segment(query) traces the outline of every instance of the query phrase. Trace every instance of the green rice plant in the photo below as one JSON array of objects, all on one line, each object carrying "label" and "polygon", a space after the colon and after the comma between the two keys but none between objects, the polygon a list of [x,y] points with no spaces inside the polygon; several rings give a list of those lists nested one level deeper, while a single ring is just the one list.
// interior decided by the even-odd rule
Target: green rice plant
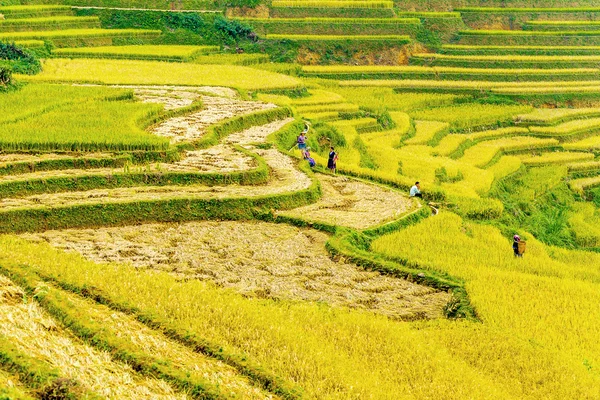
[{"label": "green rice plant", "polygon": [[353,127],[357,131],[374,129],[379,126],[377,120],[369,117],[364,117],[366,118],[361,118],[345,120],[340,120],[331,124],[337,127],[345,127],[349,126]]},{"label": "green rice plant", "polygon": [[566,88],[574,87],[578,89],[585,87],[595,88],[600,85],[600,81],[563,81],[559,82],[545,81],[497,82],[486,81],[432,80],[412,80],[408,79],[404,80],[384,79],[363,79],[357,80],[339,81],[340,87],[374,87],[412,89],[455,89],[460,90],[462,89],[481,92],[487,90],[504,90],[513,89],[518,90],[522,88],[525,90],[555,88]]},{"label": "green rice plant", "polygon": [[252,26],[256,32],[262,35],[269,34],[304,34],[309,32],[313,35],[393,35],[406,34],[414,37],[419,31],[421,27],[421,21],[416,18],[276,18],[268,18],[263,19],[242,19],[242,21]]},{"label": "green rice plant", "polygon": [[503,30],[470,30],[459,32],[460,44],[473,45],[530,45],[551,46],[566,45],[570,46],[593,45],[600,45],[600,31],[525,31]]},{"label": "green rice plant", "polygon": [[289,89],[301,87],[303,83],[296,78],[267,71],[232,65],[224,66],[215,65],[177,64],[153,61],[149,61],[86,59],[67,60],[63,59],[48,59],[44,64],[44,68],[41,74],[20,78],[34,81],[49,82],[100,82],[106,84],[177,85],[208,85],[225,86],[249,90],[270,89]]},{"label": "green rice plant", "polygon": [[433,12],[426,11],[416,12],[410,11],[396,11],[396,16],[403,18],[410,18],[412,17],[422,19],[420,18],[428,19],[451,18],[460,18],[461,14],[458,12],[439,12],[431,11]]},{"label": "green rice plant", "polygon": [[[140,126],[144,120],[159,115],[163,106],[122,101],[90,101],[71,104],[67,107],[55,109],[33,117],[0,125],[0,147],[4,150],[18,151],[23,150],[57,150],[80,151],[129,150],[141,149],[146,150],[166,149],[168,145],[168,140],[147,133]],[[93,120],[88,117],[94,115]]]},{"label": "green rice plant", "polygon": [[538,20],[536,21],[528,21],[523,25],[523,29],[535,31],[575,31],[600,30],[600,21],[579,21],[575,20],[569,21],[552,21]]},{"label": "green rice plant", "polygon": [[600,108],[535,108],[532,112],[516,116],[516,122],[525,125],[556,125],[560,123],[567,122],[574,119],[583,118],[600,117]]},{"label": "green rice plant", "polygon": [[310,121],[333,121],[338,119],[339,117],[339,112],[333,111],[324,111],[326,112],[304,113],[303,116],[304,118]]},{"label": "green rice plant", "polygon": [[600,46],[529,46],[525,45],[519,46],[487,45],[469,45],[443,44],[439,50],[442,54],[457,55],[487,55],[491,56],[506,55],[538,55],[542,56],[559,55],[600,55]]},{"label": "green rice plant", "polygon": [[105,41],[112,41],[113,38],[126,38],[149,39],[158,37],[162,32],[158,30],[132,29],[69,29],[62,30],[31,32],[4,32],[0,33],[0,41],[39,40],[45,40],[53,42],[57,46],[67,47],[76,43],[87,43],[86,41],[90,41],[89,43],[93,43]]},{"label": "green rice plant", "polygon": [[44,41],[38,40],[24,40],[20,41],[15,41],[15,44],[20,47],[27,48],[33,48],[44,47],[45,44]]},{"label": "green rice plant", "polygon": [[390,88],[366,87],[347,87],[341,86],[329,89],[351,102],[359,105],[359,106],[372,112],[378,112],[382,110],[397,111],[408,111],[416,109],[440,106],[451,104],[463,97],[450,94],[412,93],[396,93]]},{"label": "green rice plant", "polygon": [[525,137],[519,136],[486,141],[477,144],[464,151],[464,156],[460,158],[460,161],[467,163],[480,168],[484,168],[490,164],[499,154],[505,154],[510,152],[514,152],[526,150],[536,150],[555,147],[559,142],[555,139],[544,139],[529,137]]},{"label": "green rice plant", "polygon": [[3,111],[0,115],[0,125],[36,118],[38,116],[53,110],[63,108],[67,109],[72,104],[88,101],[101,102],[99,101],[122,100],[133,100],[133,94],[131,90],[96,86],[84,87],[77,87],[69,85],[45,84],[28,84],[16,91],[11,91],[0,96],[0,107]]},{"label": "green rice plant", "polygon": [[334,104],[311,105],[303,106],[295,106],[296,110],[302,115],[305,113],[311,114],[312,113],[318,113],[334,111],[337,112],[358,112],[360,108],[356,105],[351,103],[338,103]]},{"label": "green rice plant", "polygon": [[345,101],[344,97],[334,92],[320,89],[311,89],[308,97],[302,97],[295,99],[290,99],[289,103],[297,107],[306,106],[311,106],[320,105],[341,103]]},{"label": "green rice plant", "polygon": [[272,7],[286,7],[291,8],[295,7],[314,8],[387,8],[389,9],[393,8],[393,2],[385,0],[322,0],[324,1],[316,0],[272,0]]},{"label": "green rice plant", "polygon": [[392,42],[398,44],[405,44],[411,41],[409,36],[403,35],[304,35],[282,34],[270,34],[265,37],[269,40],[280,40],[303,41],[331,41],[335,42],[342,41],[363,41],[367,42],[374,41]]},{"label": "green rice plant", "polygon": [[16,19],[0,20],[0,32],[40,31],[46,30],[69,29],[83,29],[100,28],[100,20],[96,17],[83,17],[61,16],[55,17],[31,18]]},{"label": "green rice plant", "polygon": [[473,68],[508,68],[521,69],[525,68],[540,69],[547,68],[551,69],[562,68],[594,68],[600,65],[600,55],[579,55],[557,56],[534,56],[512,55],[496,55],[498,56],[486,55],[479,56],[471,55],[455,55],[424,53],[418,53],[412,55],[410,59],[410,65],[416,65]]},{"label": "green rice plant", "polygon": [[234,18],[237,20],[249,23],[255,22],[288,23],[295,23],[316,22],[329,23],[333,22],[340,23],[351,23],[374,24],[396,24],[401,25],[405,24],[418,25],[420,24],[420,18],[341,18],[319,17],[308,17],[306,18]]},{"label": "green rice plant", "polygon": [[[348,66],[342,65],[331,66],[303,66],[303,75],[331,79],[350,80],[354,79],[359,80],[384,79],[396,80],[401,79],[406,80],[429,79],[437,81],[451,80],[482,81],[490,82],[495,81],[505,82],[514,81],[581,81],[588,80],[593,81],[598,79],[597,68],[571,68],[553,69],[553,73],[549,75],[547,69],[474,68],[446,67],[404,66]],[[472,81],[470,86],[476,85]]]},{"label": "green rice plant", "polygon": [[393,8],[347,8],[315,7],[274,7],[270,7],[270,18],[309,18],[307,17],[321,18],[325,17],[330,18],[394,18],[395,16]]},{"label": "green rice plant", "polygon": [[585,152],[549,152],[538,155],[524,155],[520,157],[523,164],[527,166],[537,166],[553,164],[563,164],[581,161],[588,161],[594,159],[594,154]]},{"label": "green rice plant", "polygon": [[585,247],[600,247],[600,214],[593,204],[585,203],[575,203],[573,212],[569,216],[568,222],[576,242],[578,246]]},{"label": "green rice plant", "polygon": [[133,46],[108,46],[81,48],[66,48],[56,49],[52,51],[53,55],[60,57],[77,58],[98,58],[117,59],[121,58],[128,59],[145,59],[163,61],[189,61],[200,55],[220,50],[218,46],[166,45],[135,45]]},{"label": "green rice plant", "polygon": [[47,16],[68,16],[72,15],[72,10],[70,6],[62,5],[22,5],[18,6],[0,6],[0,13],[11,19],[16,18],[29,18]]},{"label": "green rice plant", "polygon": [[413,145],[426,144],[432,140],[438,135],[442,135],[447,132],[450,125],[448,122],[434,121],[415,121],[415,136],[405,141],[405,144],[409,145]]},{"label": "green rice plant", "polygon": [[414,119],[419,120],[440,121],[450,123],[449,127],[450,131],[481,130],[512,124],[515,115],[532,110],[532,107],[524,105],[506,105],[480,104],[466,103],[468,104],[455,105],[414,111],[410,113]]},{"label": "green rice plant", "polygon": [[[269,54],[251,53],[243,53],[241,54],[213,54],[196,56],[190,61],[195,64],[214,65],[228,65],[251,66],[255,66],[260,67],[260,64],[269,63]],[[271,72],[279,73],[276,70]],[[268,69],[262,69],[268,71]]]}]

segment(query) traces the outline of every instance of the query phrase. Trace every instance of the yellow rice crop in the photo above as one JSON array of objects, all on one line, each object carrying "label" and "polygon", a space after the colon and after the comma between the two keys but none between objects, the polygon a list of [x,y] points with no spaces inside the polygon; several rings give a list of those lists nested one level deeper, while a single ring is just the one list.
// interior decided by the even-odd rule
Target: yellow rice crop
[{"label": "yellow rice crop", "polygon": [[[587,381],[584,391],[593,390],[573,396],[582,398],[599,396],[598,375],[590,373],[586,365],[599,362],[600,346],[596,334],[600,326],[600,309],[596,306],[600,300],[600,272],[595,266],[600,265],[600,255],[581,251],[571,251],[546,246],[527,235],[527,250],[523,258],[515,259],[512,254],[511,242],[494,227],[469,223],[452,214],[442,212],[436,217],[400,232],[387,235],[373,243],[373,250],[392,256],[398,257],[465,279],[471,299],[483,321],[473,333],[465,323],[451,332],[435,332],[435,337],[442,339],[457,356],[479,349],[478,354],[469,359],[476,365],[494,376],[498,384],[512,382],[512,395],[518,398],[564,398],[584,387],[583,381]],[[572,372],[570,377],[552,372],[559,364]],[[540,379],[541,386],[522,385],[534,377]],[[552,360],[541,368],[538,355],[545,358],[549,355]],[[551,393],[542,387],[550,382],[556,391]],[[524,350],[531,345],[531,356],[526,356]],[[411,243],[400,247],[398,243]],[[454,336],[463,329],[462,335]]]},{"label": "yellow rice crop", "polygon": [[275,0],[271,3],[273,7],[296,7],[319,8],[393,8],[393,2],[384,0]]},{"label": "yellow rice crop", "polygon": [[524,165],[532,166],[550,164],[562,164],[572,162],[582,161],[594,159],[594,153],[578,152],[553,152],[549,153],[545,153],[541,155],[537,156],[530,156],[526,155],[519,157]]},{"label": "yellow rice crop", "polygon": [[[518,69],[502,68],[495,69],[477,68],[451,67],[402,66],[355,66],[337,65],[333,66],[327,65],[323,66],[319,65],[308,65],[303,67],[304,73],[335,74],[368,73],[391,73],[414,72],[421,72],[425,73],[429,72],[438,73],[471,73],[476,74],[480,73],[498,75],[530,74],[540,75],[544,76],[548,74],[548,69],[528,69],[522,68]],[[581,73],[594,73],[598,70],[594,68],[559,68],[551,70],[555,73],[571,74],[575,75]]]},{"label": "yellow rice crop", "polygon": [[213,65],[178,64],[150,61],[111,60],[95,59],[91,60],[85,59],[66,60],[62,59],[48,59],[44,64],[42,73],[34,76],[23,76],[19,78],[35,81],[76,82],[98,82],[106,84],[173,85],[206,85],[223,86],[254,90],[259,89],[294,88],[301,86],[301,82],[296,78],[267,71],[252,69],[247,67],[230,65],[225,66]]},{"label": "yellow rice crop", "polygon": [[576,203],[574,206],[574,212],[570,213],[568,220],[576,242],[579,246],[588,247],[600,247],[600,214],[597,209],[593,204],[585,203]]},{"label": "yellow rice crop", "polygon": [[600,149],[600,136],[592,136],[587,138],[586,138],[579,141],[566,143],[562,144],[564,148],[570,150],[580,150],[595,151]]},{"label": "yellow rice crop", "polygon": [[595,115],[600,113],[600,108],[535,108],[532,112],[525,114],[521,114],[516,117],[517,121],[524,122],[551,123],[566,117],[572,118],[577,117],[583,117],[589,115]]},{"label": "yellow rice crop", "polygon": [[425,144],[429,141],[439,132],[443,131],[449,127],[449,123],[445,122],[435,121],[415,121],[415,126],[416,132],[414,137],[406,140],[405,144]]},{"label": "yellow rice crop", "polygon": [[591,118],[589,119],[579,119],[567,122],[554,126],[550,126],[546,127],[542,126],[534,126],[530,127],[531,132],[536,133],[552,136],[556,136],[567,135],[596,128],[600,129],[600,118]]},{"label": "yellow rice crop", "polygon": [[463,157],[459,160],[478,167],[483,167],[489,163],[499,152],[513,151],[549,147],[558,144],[557,139],[542,139],[530,137],[510,137],[480,143],[466,150]]}]

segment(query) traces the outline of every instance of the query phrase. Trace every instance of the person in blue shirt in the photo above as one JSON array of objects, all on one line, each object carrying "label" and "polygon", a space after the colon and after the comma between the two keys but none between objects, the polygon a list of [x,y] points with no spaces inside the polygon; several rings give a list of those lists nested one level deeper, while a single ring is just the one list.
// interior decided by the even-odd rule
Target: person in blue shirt
[{"label": "person in blue shirt", "polygon": [[410,189],[410,194],[409,192],[410,197],[417,197],[422,198],[422,195],[420,191],[420,183],[421,182],[417,181],[414,186],[413,185]]}]

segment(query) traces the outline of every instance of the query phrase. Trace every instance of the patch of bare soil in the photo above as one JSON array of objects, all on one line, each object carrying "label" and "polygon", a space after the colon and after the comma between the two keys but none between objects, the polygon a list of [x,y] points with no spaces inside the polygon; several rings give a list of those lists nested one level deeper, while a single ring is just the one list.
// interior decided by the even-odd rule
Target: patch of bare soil
[{"label": "patch of bare soil", "polygon": [[289,216],[313,222],[322,222],[359,229],[364,229],[385,223],[396,219],[417,206],[411,199],[395,191],[377,185],[355,180],[342,176],[333,176],[317,174],[317,178],[320,182],[323,195],[321,199],[313,204],[295,209],[279,212],[280,215]]},{"label": "patch of bare soil", "polygon": [[60,371],[62,377],[80,382],[83,386],[109,399],[162,399],[166,400],[179,399],[187,399],[187,395],[175,393],[171,387],[162,380],[140,377],[128,366],[113,361],[108,353],[100,352],[82,343],[68,332],[64,330],[35,303],[31,301],[25,302],[22,290],[5,277],[0,276],[0,322],[0,334],[9,340],[23,352],[34,358],[46,362]]},{"label": "patch of bare soil", "polygon": [[208,221],[179,224],[152,224],[128,227],[54,231],[21,235],[29,240],[45,240],[55,247],[80,253],[87,258],[99,262],[128,262],[138,267],[165,270],[183,278],[194,278],[211,281],[220,286],[234,289],[249,296],[324,302],[333,305],[369,310],[399,319],[434,318],[441,316],[443,307],[449,302],[450,295],[421,285],[367,271],[343,261],[336,262],[330,259],[325,247],[327,235],[317,231],[292,227],[287,225],[256,222],[212,222]]},{"label": "patch of bare soil", "polygon": [[258,111],[277,107],[276,105],[254,101],[244,101],[231,98],[208,96],[202,96],[201,99],[204,106],[202,110],[188,115],[169,119],[150,128],[149,131],[157,135],[170,138],[173,143],[192,140],[200,138],[205,132],[207,127],[227,118],[248,114]]}]

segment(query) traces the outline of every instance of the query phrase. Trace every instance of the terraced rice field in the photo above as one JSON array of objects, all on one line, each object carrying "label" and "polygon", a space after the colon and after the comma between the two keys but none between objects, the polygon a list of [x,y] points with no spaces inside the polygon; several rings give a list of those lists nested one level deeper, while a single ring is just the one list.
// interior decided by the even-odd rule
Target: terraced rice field
[{"label": "terraced rice field", "polygon": [[[221,5],[186,0],[167,6],[146,0],[118,4],[100,0],[75,1],[94,8],[44,5],[0,7],[0,38],[18,41],[28,54],[2,43],[0,74],[0,321],[0,398],[31,399],[65,398],[243,399],[600,399],[598,328],[600,153],[599,9],[585,0],[575,3],[554,2],[552,10],[510,0],[500,7],[460,8],[464,1],[395,3],[376,0],[295,0],[215,11]],[[298,135],[304,128],[314,167],[298,149]],[[526,243],[522,258],[512,255],[515,233]],[[335,172],[327,168],[331,147],[338,156]],[[424,198],[408,197],[414,183],[418,181]]]}]

